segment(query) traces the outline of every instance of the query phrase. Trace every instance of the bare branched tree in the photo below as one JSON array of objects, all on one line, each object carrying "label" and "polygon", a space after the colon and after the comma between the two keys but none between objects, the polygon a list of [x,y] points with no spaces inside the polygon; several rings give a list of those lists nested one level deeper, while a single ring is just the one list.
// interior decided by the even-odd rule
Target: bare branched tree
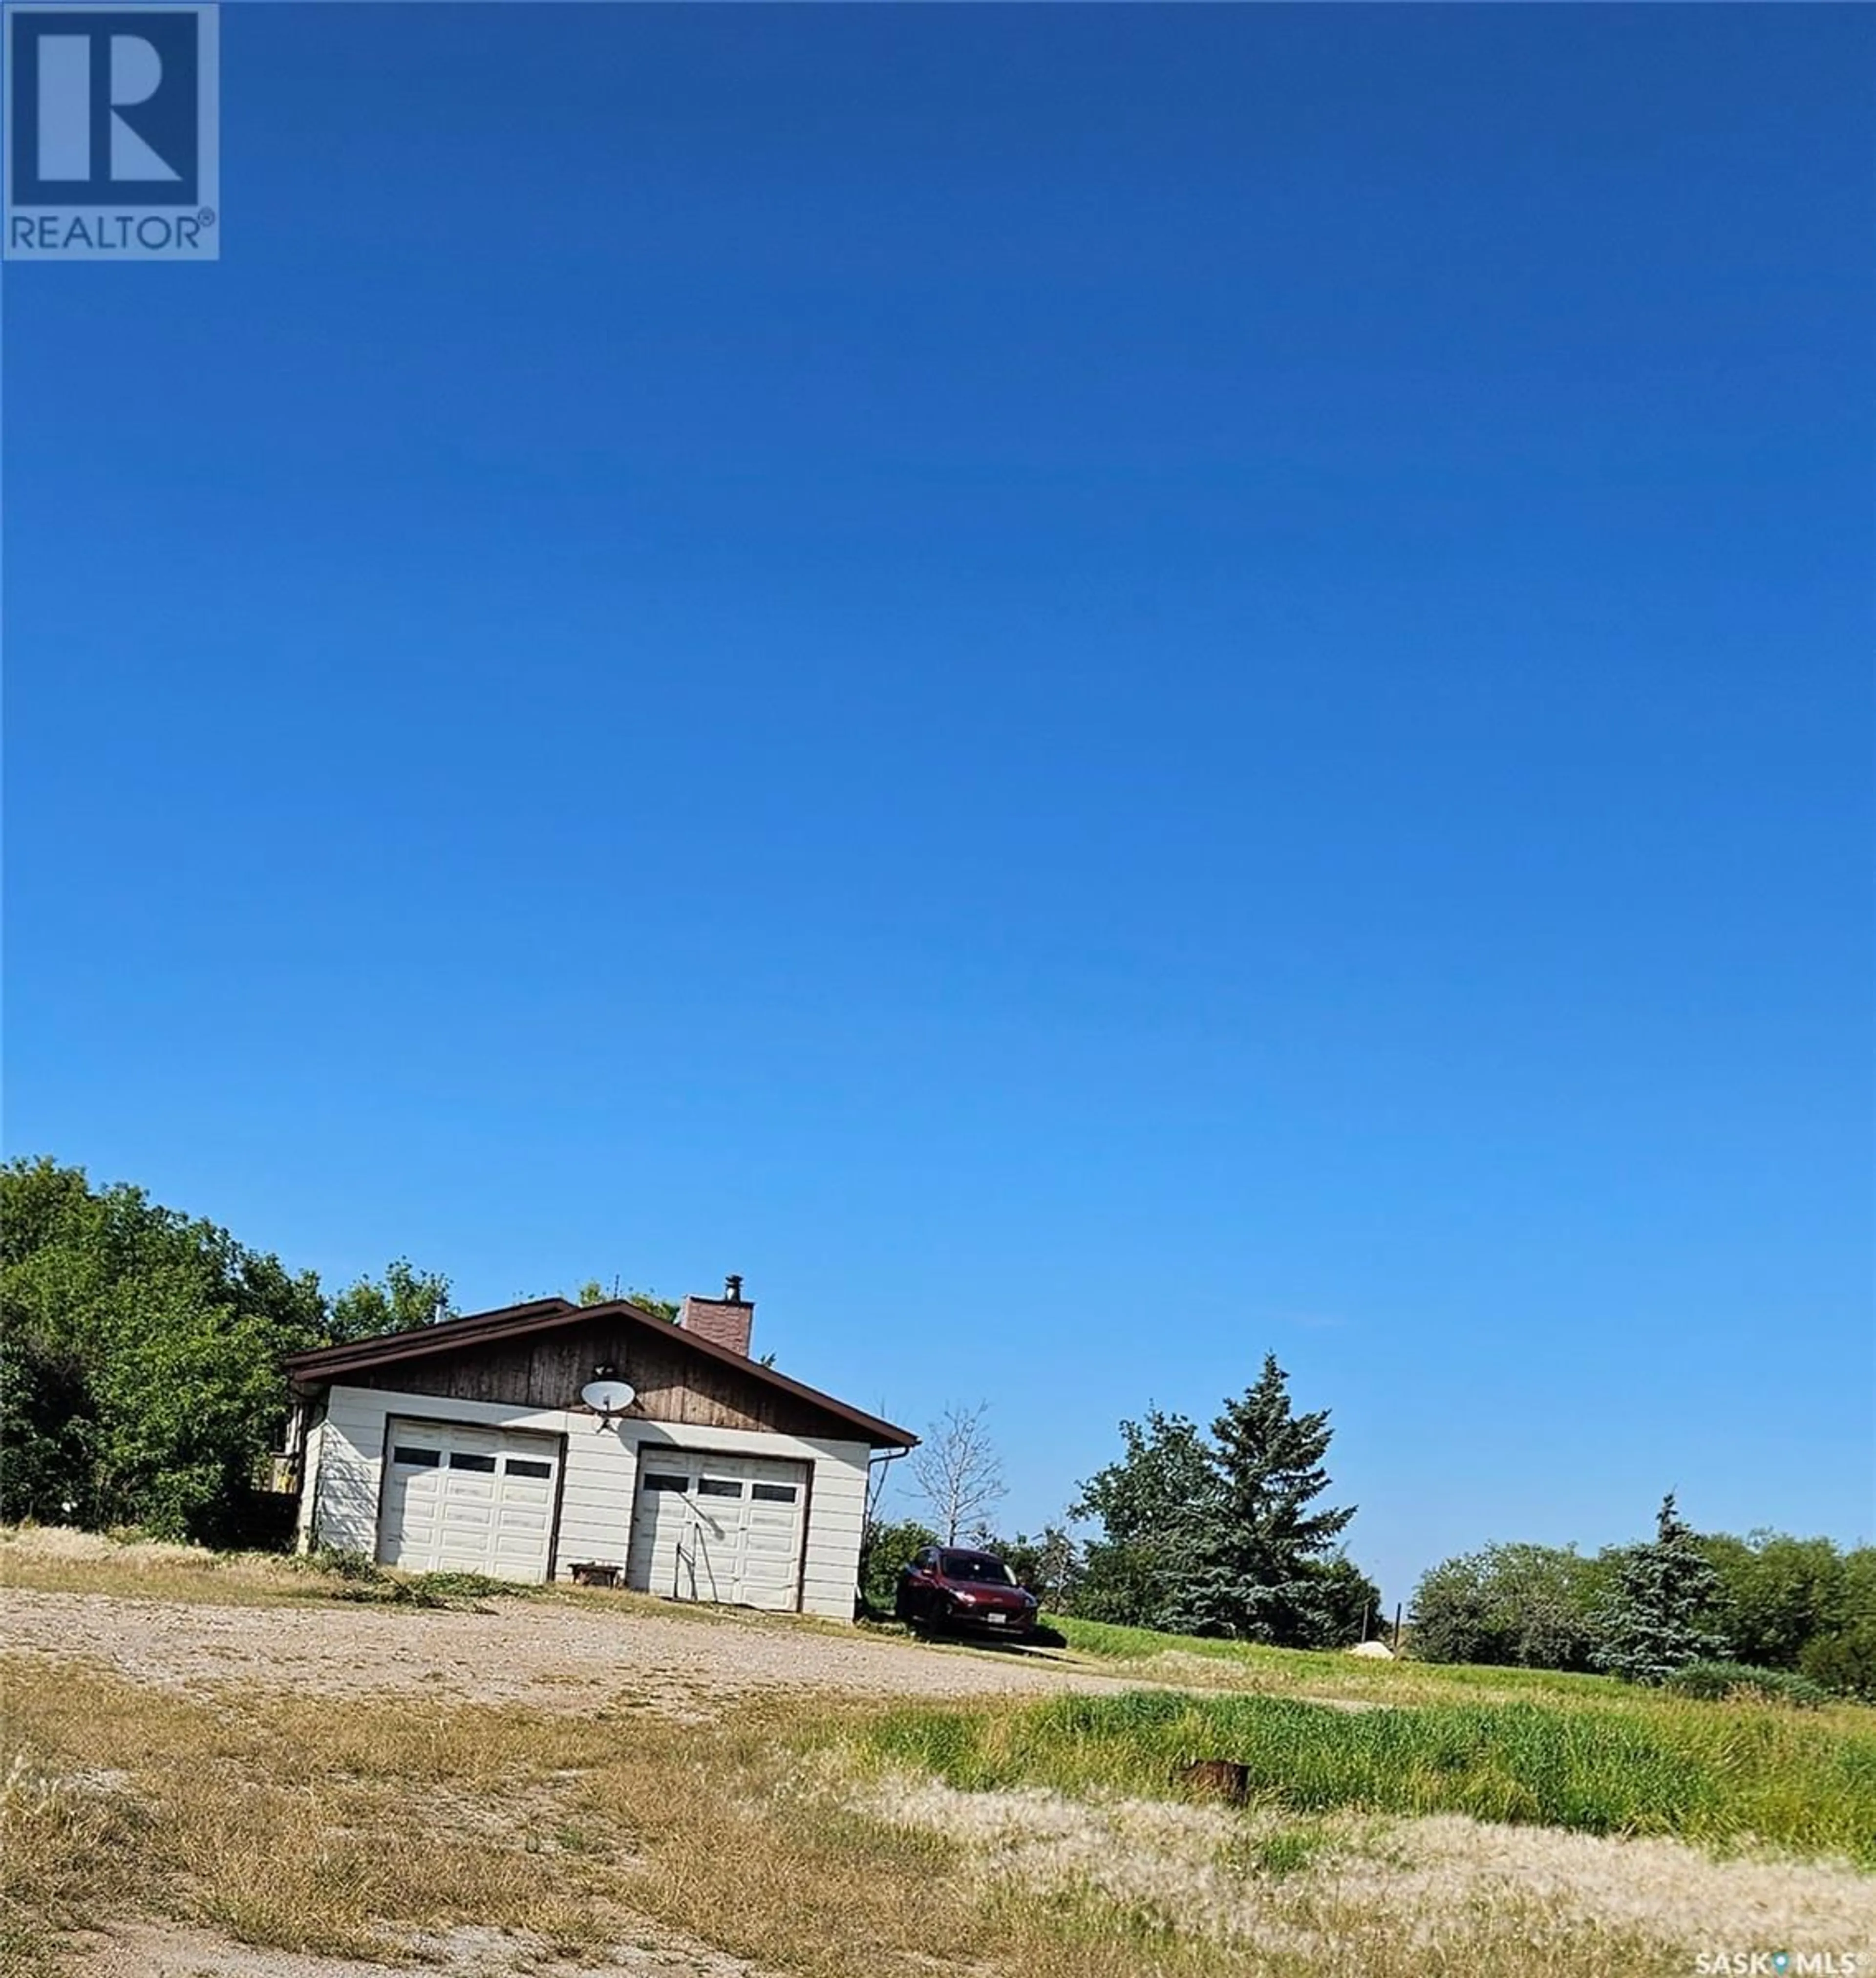
[{"label": "bare branched tree", "polygon": [[989,1404],[982,1401],[968,1410],[956,1404],[949,1405],[910,1458],[913,1492],[930,1507],[933,1523],[947,1544],[955,1543],[961,1530],[984,1526],[988,1511],[1007,1494],[1001,1463],[984,1422]]}]

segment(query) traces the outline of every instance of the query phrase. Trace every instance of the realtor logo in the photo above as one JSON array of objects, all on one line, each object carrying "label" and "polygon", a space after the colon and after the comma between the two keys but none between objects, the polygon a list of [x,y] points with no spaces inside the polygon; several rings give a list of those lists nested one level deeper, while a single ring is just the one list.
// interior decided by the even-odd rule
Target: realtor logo
[{"label": "realtor logo", "polygon": [[61,260],[215,260],[219,255],[218,13],[214,5],[87,7],[20,5],[5,8],[5,253],[7,258]]}]

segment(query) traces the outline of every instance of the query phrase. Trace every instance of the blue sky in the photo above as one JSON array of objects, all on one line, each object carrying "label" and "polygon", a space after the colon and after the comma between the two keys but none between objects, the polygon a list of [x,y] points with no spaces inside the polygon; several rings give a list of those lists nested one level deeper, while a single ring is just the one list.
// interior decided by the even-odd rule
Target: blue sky
[{"label": "blue sky", "polygon": [[5,272],[8,1143],[134,1180],[337,1284],[401,1252],[451,1274],[465,1309],[615,1275],[674,1294],[741,1271],[783,1368],[918,1427],[950,1400],[991,1399],[1020,1524],[1055,1513],[1149,1401],[1206,1418],[1275,1351],[1302,1405],[1331,1407],[1352,1550],[1397,1599],[1432,1560],[1499,1537],[1602,1543],[1639,1533],[1670,1486],[1697,1524],[1876,1536],[1871,1309],[1872,17],[1858,9],[878,10],[234,5],[223,9],[223,260],[214,266],[9,266]]}]

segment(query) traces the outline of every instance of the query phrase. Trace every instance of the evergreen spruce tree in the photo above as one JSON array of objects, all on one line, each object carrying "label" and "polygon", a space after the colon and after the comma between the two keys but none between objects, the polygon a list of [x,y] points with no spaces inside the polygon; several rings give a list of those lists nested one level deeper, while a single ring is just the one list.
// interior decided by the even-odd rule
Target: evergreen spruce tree
[{"label": "evergreen spruce tree", "polygon": [[1342,1576],[1327,1571],[1328,1556],[1356,1509],[1316,1507],[1330,1480],[1322,1463],[1331,1440],[1328,1411],[1294,1413],[1284,1370],[1267,1354],[1259,1381],[1226,1407],[1212,1427],[1216,1463],[1223,1480],[1223,1500],[1206,1569],[1192,1594],[1215,1625],[1249,1639],[1295,1646],[1324,1643],[1359,1629],[1344,1627]]},{"label": "evergreen spruce tree", "polygon": [[1659,1507],[1655,1541],[1633,1546],[1620,1562],[1614,1588],[1603,1611],[1603,1640],[1594,1656],[1596,1667],[1637,1683],[1658,1684],[1689,1662],[1725,1656],[1728,1646],[1710,1623],[1721,1589],[1719,1575],[1686,1522],[1679,1517],[1671,1491]]},{"label": "evergreen spruce tree", "polygon": [[1322,1464],[1331,1439],[1327,1411],[1294,1413],[1283,1370],[1267,1354],[1259,1381],[1226,1406],[1208,1437],[1190,1419],[1150,1409],[1144,1423],[1123,1422],[1123,1454],[1084,1484],[1070,1516],[1099,1518],[1103,1535],[1086,1546],[1074,1596],[1077,1614],[1189,1635],[1232,1636],[1289,1647],[1352,1646],[1381,1603],[1378,1589],[1339,1550],[1337,1542],[1355,1510],[1318,1505],[1330,1480]]}]

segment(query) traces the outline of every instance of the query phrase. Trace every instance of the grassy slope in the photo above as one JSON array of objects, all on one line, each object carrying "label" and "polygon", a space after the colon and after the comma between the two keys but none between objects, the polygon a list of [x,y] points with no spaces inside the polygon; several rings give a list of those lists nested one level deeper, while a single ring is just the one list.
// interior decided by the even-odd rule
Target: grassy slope
[{"label": "grassy slope", "polygon": [[[1619,1941],[1560,1897],[1532,1892],[1527,1915],[1448,1904],[1431,1943],[1385,1868],[1331,1897],[1302,1867],[1325,1821],[1446,1809],[1582,1832],[1679,1835],[1720,1850],[1757,1835],[1797,1853],[1876,1861],[1876,1712],[1848,1707],[1815,1713],[1672,1700],[1594,1679],[1301,1655],[1068,1622],[1063,1629],[1081,1665],[1189,1689],[880,1712],[833,1698],[740,1708],[708,1728],[644,1716],[624,1700],[594,1718],[445,1704],[329,1702],[246,1692],[240,1708],[154,1694],[120,1678],[24,1658],[3,1675],[16,1767],[0,1794],[0,1973],[51,1970],[60,1924],[126,1911],[177,1912],[242,1941],[352,1951],[394,1947],[406,1930],[465,1920],[529,1928],[571,1950],[607,1915],[659,1917],[779,1970],[843,1978],[922,1969],[932,1948],[971,1943],[979,1969],[1054,1978],[1290,1971],[1281,1945],[1219,1944],[1166,1928],[1187,1898],[1153,1909],[1073,1882],[1038,1890],[985,1867],[979,1848],[841,1799],[842,1779],[912,1775],[966,1789],[1050,1788],[1094,1806],[1117,1793],[1166,1798],[1173,1767],[1190,1756],[1232,1756],[1252,1766],[1260,1803],[1243,1824],[1245,1862],[1189,1867],[1196,1887],[1221,1876],[1272,1917],[1283,1907],[1362,1948],[1346,1968],[1376,1978],[1495,1968],[1541,1927],[1546,1970],[1563,1978],[1686,1968],[1686,1953],[1642,1935]],[[0,1577],[22,1583],[212,1601],[329,1599],[345,1583],[275,1561],[122,1546],[61,1561],[0,1534]],[[599,1593],[566,1596],[619,1612],[650,1604]],[[724,1615],[724,1626],[809,1625]],[[726,1880],[723,1859],[758,1868]]]},{"label": "grassy slope", "polygon": [[174,1914],[240,1943],[342,1954],[397,1955],[412,1932],[462,1923],[527,1931],[572,1957],[633,1935],[635,1916],[654,1918],[799,1978],[927,1978],[935,1968],[1007,1978],[1284,1978],[1299,1968],[1285,1938],[1217,1940],[1180,1923],[1185,1894],[1225,1871],[1262,1915],[1332,1930],[1344,1971],[1365,1978],[1443,1978],[1509,1966],[1540,1930],[1548,1978],[1667,1977],[1686,1965],[1640,1932],[1543,1907],[1453,1905],[1431,1945],[1383,1876],[1324,1913],[1305,1874],[1308,1836],[1266,1832],[1246,1861],[1213,1867],[1207,1841],[1159,1902],[1118,1899],[1074,1875],[1039,1886],[998,1873],[968,1841],[866,1811],[845,1797],[846,1762],[877,1715],[840,1703],[746,1703],[708,1727],[610,1708],[586,1716],[397,1699],[329,1701],[247,1690],[201,1700],[151,1692],[113,1675],[24,1659],[0,1672],[19,1756],[0,1797],[0,1972],[48,1978],[62,1966],[61,1930],[134,1914]]},{"label": "grassy slope", "polygon": [[[1277,1649],[1066,1619],[1054,1622],[1076,1653],[1163,1681],[1202,1672],[1209,1685],[1251,1693],[1229,1698],[1072,1700],[974,1720],[967,1732],[938,1712],[902,1714],[882,1739],[929,1751],[928,1763],[955,1784],[1044,1784],[1080,1792],[1095,1786],[1151,1791],[1183,1758],[1217,1755],[1247,1763],[1263,1801],[1301,1811],[1341,1807],[1403,1814],[1448,1811],[1591,1833],[1665,1834],[1719,1847],[1761,1841],[1804,1854],[1835,1856],[1876,1868],[1876,1711],[1846,1703],[1818,1712],[1673,1698],[1601,1676],[1534,1670],[1434,1665]],[[1324,1701],[1384,1706],[1359,1712],[1320,1708]]]},{"label": "grassy slope", "polygon": [[1216,1757],[1244,1763],[1258,1804],[1295,1813],[1463,1814],[1484,1821],[1544,1825],[1594,1834],[1663,1834],[1715,1847],[1767,1843],[1802,1855],[1843,1857],[1876,1869],[1876,1722],[1863,1712],[1800,1713],[1782,1708],[1654,1698],[1639,1706],[1469,1701],[1351,1710],[1285,1695],[1186,1695],[1160,1690],[1108,1697],[1074,1696],[992,1710],[925,1708],[901,1710],[871,1728],[868,1745],[878,1757],[972,1791],[1041,1785],[1080,1795],[1096,1791],[1163,1796],[1183,1762]]},{"label": "grassy slope", "polygon": [[1232,1685],[1257,1688],[1266,1682],[1288,1688],[1307,1681],[1326,1682],[1339,1692],[1396,1698],[1411,1694],[1441,1695],[1484,1690],[1511,1696],[1607,1697],[1630,1693],[1627,1686],[1610,1677],[1506,1668],[1428,1664],[1355,1657],[1338,1651],[1314,1652],[1270,1649],[1240,1642],[1171,1635],[1140,1628],[1053,1616],[1049,1619],[1077,1654],[1102,1661],[1149,1664],[1163,1657],[1205,1663]]}]

